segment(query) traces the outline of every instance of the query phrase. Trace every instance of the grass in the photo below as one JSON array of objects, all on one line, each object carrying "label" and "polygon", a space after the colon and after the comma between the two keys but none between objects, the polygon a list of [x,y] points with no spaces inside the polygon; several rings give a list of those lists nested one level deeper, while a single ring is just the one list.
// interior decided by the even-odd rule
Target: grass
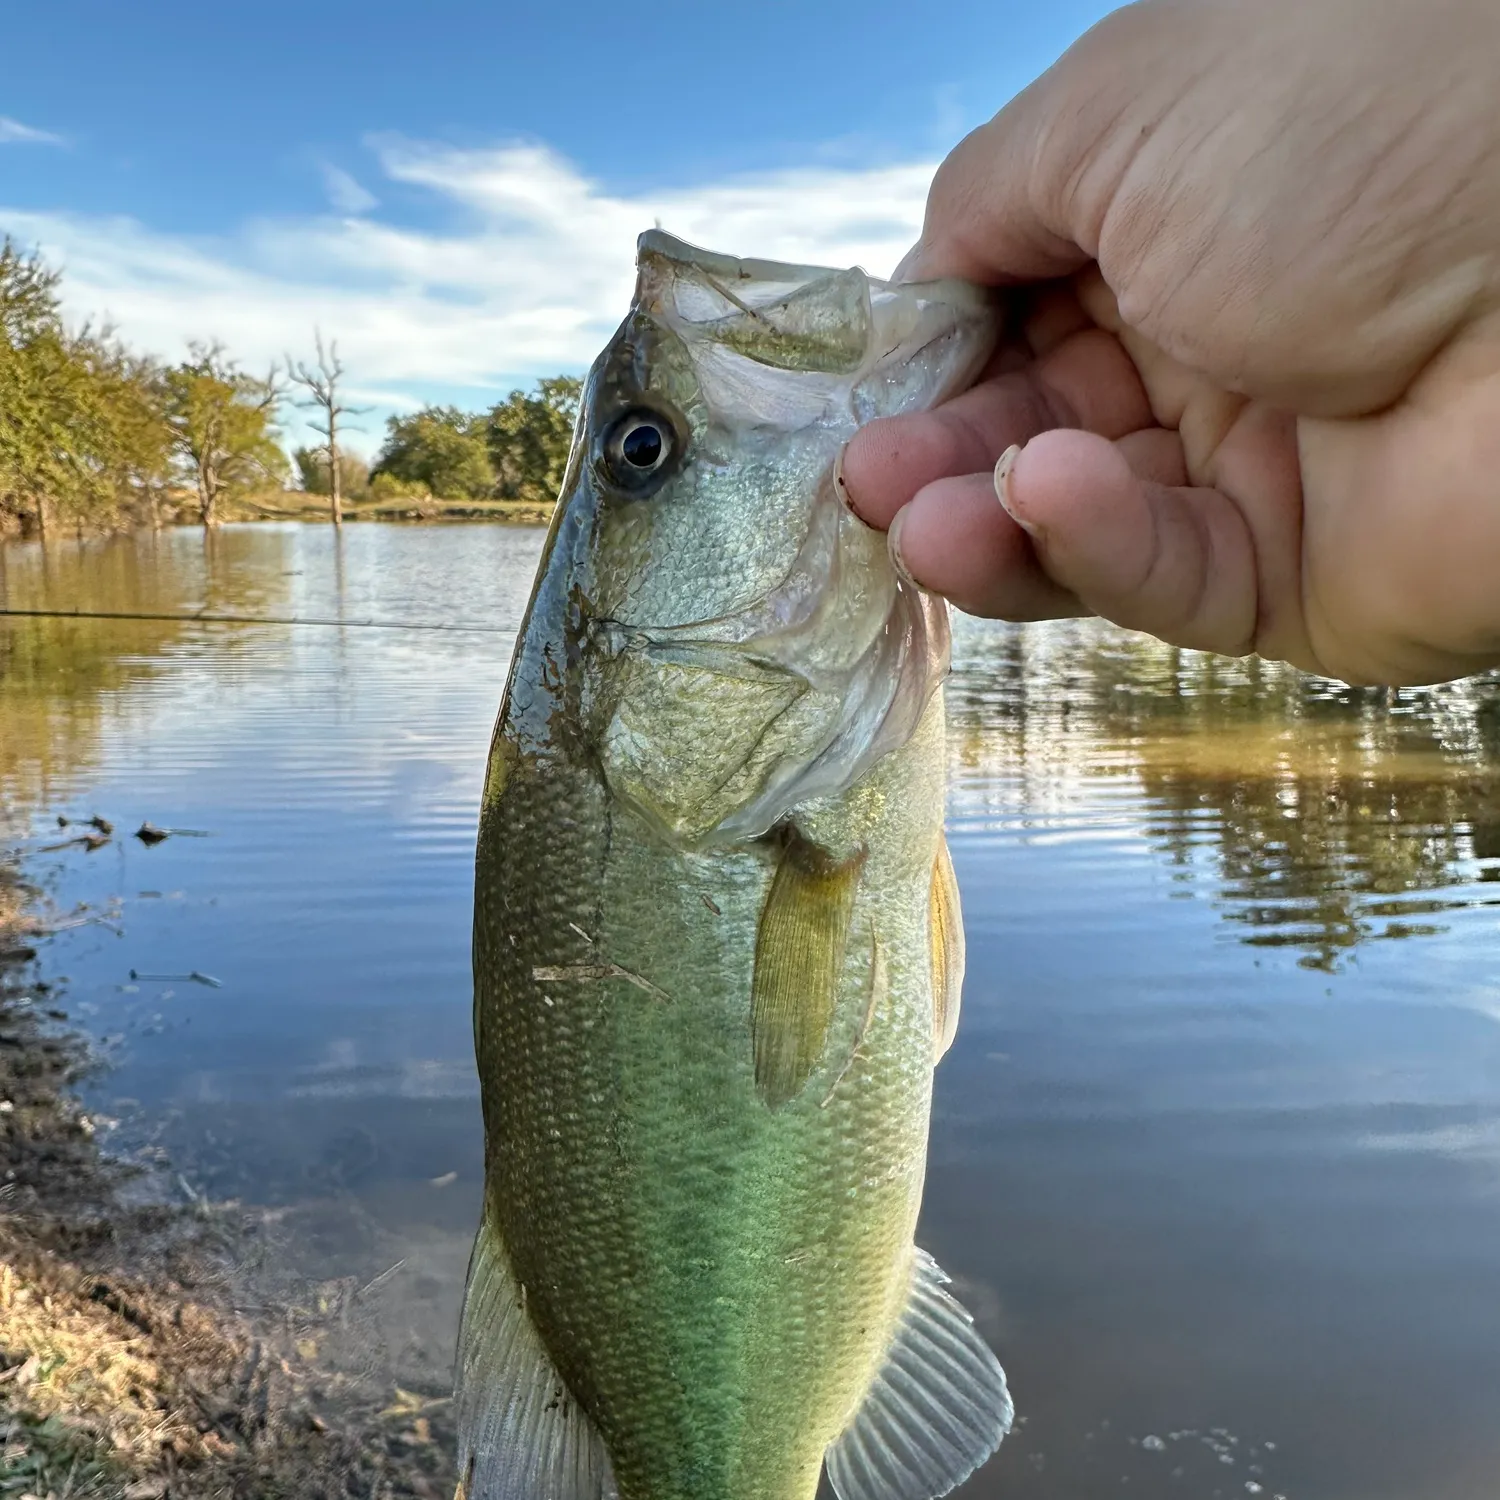
[{"label": "grass", "polygon": [[[63,1419],[53,1416],[41,1420],[19,1416],[0,1420],[0,1496],[8,1500],[70,1500],[129,1494],[133,1483],[97,1444],[78,1435]],[[131,1500],[145,1500],[146,1486],[137,1485]]]}]

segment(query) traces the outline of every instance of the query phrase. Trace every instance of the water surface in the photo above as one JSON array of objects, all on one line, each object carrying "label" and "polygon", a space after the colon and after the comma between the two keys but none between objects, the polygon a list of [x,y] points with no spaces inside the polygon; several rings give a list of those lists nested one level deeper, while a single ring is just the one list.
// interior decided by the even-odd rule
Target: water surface
[{"label": "water surface", "polygon": [[[949,1269],[1010,1371],[1025,1424],[964,1495],[1066,1500],[1122,1495],[1357,1500],[1493,1500],[1500,1479],[1500,991],[1495,964],[1500,872],[1500,683],[1392,694],[1350,690],[1261,664],[1215,662],[1092,624],[1013,627],[960,623],[951,696],[951,841],[965,900],[971,959],[959,1039],[939,1072],[922,1240]],[[56,938],[45,960],[115,1064],[93,1098],[118,1150],[169,1157],[184,1192],[237,1200],[279,1222],[285,1274],[305,1286],[363,1286],[384,1270],[375,1334],[401,1378],[436,1389],[446,1377],[481,1168],[478,1101],[469,1048],[470,867],[483,756],[542,534],[500,527],[246,527],[0,550],[6,607],[345,620],[346,626],[11,618],[0,623],[0,785],[60,908],[105,918]],[[107,848],[42,850],[73,835],[55,820],[98,813],[117,825]],[[143,820],[187,833],[148,849],[125,835]],[[483,627],[440,631],[367,627],[369,620]]]}]

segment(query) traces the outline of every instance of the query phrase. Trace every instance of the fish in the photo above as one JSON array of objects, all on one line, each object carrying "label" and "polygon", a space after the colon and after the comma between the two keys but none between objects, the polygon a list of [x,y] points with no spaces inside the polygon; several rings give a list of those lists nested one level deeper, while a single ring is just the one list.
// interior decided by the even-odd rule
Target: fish
[{"label": "fish", "polygon": [[989,294],[959,283],[887,284],[862,272],[744,259],[697,249],[657,229],[640,237],[631,308],[586,378],[574,441],[489,750],[476,852],[473,948],[475,1042],[487,1148],[483,1212],[470,1263],[455,1369],[461,1500],[813,1500],[824,1466],[840,1500],[926,1500],[947,1493],[993,1453],[1013,1422],[1002,1366],[914,1235],[923,1190],[933,1073],[957,1026],[965,954],[959,892],[944,837],[946,605],[896,576],[884,541],[840,503],[839,455],[852,433],[876,417],[928,407],[971,383],[996,344],[998,315]]}]

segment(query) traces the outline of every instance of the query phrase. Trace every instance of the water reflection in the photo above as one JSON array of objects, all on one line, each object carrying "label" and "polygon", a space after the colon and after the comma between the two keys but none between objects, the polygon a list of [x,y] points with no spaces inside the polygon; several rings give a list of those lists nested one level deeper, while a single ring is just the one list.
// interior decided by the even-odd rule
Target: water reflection
[{"label": "water reflection", "polygon": [[1258,660],[1230,661],[1172,648],[1092,623],[1069,623],[1012,632],[960,623],[951,716],[956,764],[969,773],[993,765],[997,750],[1013,768],[1010,777],[966,778],[962,818],[1023,806],[1030,814],[1066,803],[1078,775],[1126,778],[1137,790],[1147,816],[1142,831],[1189,891],[1204,892],[1251,945],[1294,948],[1305,966],[1330,971],[1361,941],[1437,934],[1446,912],[1491,903],[1477,885],[1500,878],[1500,694],[1493,676],[1438,688],[1393,691],[1351,688]]},{"label": "water reflection", "polygon": [[[115,620],[16,617],[5,618],[0,633],[0,807],[23,810],[49,804],[96,753],[102,720],[110,711],[113,696],[159,671],[185,641],[184,626],[162,619]],[[285,603],[289,537],[268,528],[263,534],[178,530],[92,540],[0,544],[0,608],[9,611],[60,609],[119,614],[259,613]],[[227,630],[217,640],[227,646],[243,638]]]},{"label": "water reflection", "polygon": [[[959,1040],[939,1071],[922,1239],[948,1268],[1009,1366],[1026,1423],[964,1493],[1015,1500],[1283,1495],[1289,1500],[1486,1500],[1500,1490],[1500,1254],[1500,1009],[1493,882],[1500,867],[1500,695],[1493,680],[1387,696],[1167,649],[1092,623],[1013,628],[959,621],[951,695],[951,838],[971,939]],[[288,1289],[380,1282],[379,1340],[402,1384],[437,1389],[445,1382],[479,1184],[481,1141],[469,1035],[468,933],[474,824],[485,747],[508,663],[508,637],[346,628],[0,620],[0,790],[45,845],[59,810],[210,830],[212,837],[43,856],[61,902],[122,900],[124,935],[80,928],[50,950],[74,1010],[118,1060],[94,1098],[119,1150],[168,1155],[195,1192],[241,1201],[279,1226],[273,1269]],[[517,625],[542,538],[534,530],[370,527],[227,527],[206,551],[198,533],[0,550],[6,604]],[[129,982],[130,972],[215,974],[225,988]]]}]

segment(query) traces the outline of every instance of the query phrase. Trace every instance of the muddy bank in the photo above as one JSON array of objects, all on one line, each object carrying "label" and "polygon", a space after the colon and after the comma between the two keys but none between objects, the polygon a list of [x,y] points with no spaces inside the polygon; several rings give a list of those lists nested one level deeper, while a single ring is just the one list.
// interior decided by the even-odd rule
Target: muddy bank
[{"label": "muddy bank", "polygon": [[0,864],[0,1498],[118,1497],[122,1500],[253,1500],[310,1497],[446,1499],[454,1489],[449,1405],[440,1386],[414,1392],[393,1384],[371,1332],[373,1285],[295,1283],[279,1271],[286,1223],[235,1203],[185,1202],[169,1163],[146,1169],[114,1160],[101,1148],[98,1128],[79,1101],[77,1087],[97,1066],[84,1039],[67,1025],[66,998],[39,981],[32,959],[46,928],[17,868]]}]

